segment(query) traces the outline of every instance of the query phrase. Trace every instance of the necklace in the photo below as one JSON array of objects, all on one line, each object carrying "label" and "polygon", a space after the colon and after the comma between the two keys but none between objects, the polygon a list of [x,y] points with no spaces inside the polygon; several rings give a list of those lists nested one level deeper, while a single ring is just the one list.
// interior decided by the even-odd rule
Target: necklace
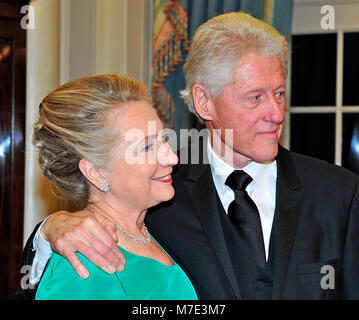
[{"label": "necklace", "polygon": [[[121,226],[117,224],[107,215],[103,212],[107,219],[111,220],[120,231],[121,231],[127,236],[132,239],[136,241],[139,241],[145,244],[147,244],[151,242],[151,237],[146,226],[144,224],[145,231],[147,235],[146,237],[142,237],[142,238],[134,236],[134,235],[130,233]],[[88,207],[84,208],[84,209],[94,213],[91,208]],[[96,204],[95,206],[97,207]]]},{"label": "necklace", "polygon": [[148,237],[137,237],[127,231],[122,227],[120,225],[116,224],[116,227],[126,235],[130,238],[134,240],[139,241],[145,244],[147,244],[151,242],[151,238],[147,228],[144,224],[144,226],[147,236]]}]

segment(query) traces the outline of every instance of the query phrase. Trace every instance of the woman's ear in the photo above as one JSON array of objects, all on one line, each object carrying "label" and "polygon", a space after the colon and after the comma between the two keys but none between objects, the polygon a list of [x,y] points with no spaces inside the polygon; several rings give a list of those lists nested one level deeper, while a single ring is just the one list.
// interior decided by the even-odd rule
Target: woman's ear
[{"label": "woman's ear", "polygon": [[101,180],[104,179],[104,178],[100,170],[90,161],[88,159],[82,158],[79,162],[79,168],[82,173],[89,182],[97,188],[99,189],[100,188]]},{"label": "woman's ear", "polygon": [[194,103],[194,107],[199,116],[205,121],[208,120],[212,120],[212,116],[213,102],[211,97],[206,88],[202,85],[198,84],[194,84],[192,87],[192,95]]}]

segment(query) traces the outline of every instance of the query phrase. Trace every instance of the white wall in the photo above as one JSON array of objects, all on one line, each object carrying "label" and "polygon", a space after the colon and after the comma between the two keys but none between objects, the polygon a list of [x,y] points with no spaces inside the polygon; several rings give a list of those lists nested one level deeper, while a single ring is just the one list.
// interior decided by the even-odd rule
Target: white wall
[{"label": "white wall", "polygon": [[42,173],[38,165],[37,158],[37,153],[32,144],[32,135],[33,127],[37,117],[38,106],[42,98],[53,89],[58,86],[59,70],[59,64],[58,9],[58,0],[41,0],[30,3],[35,7],[35,29],[31,29],[27,30],[27,68],[26,99],[26,120],[25,161],[25,198],[24,221],[24,240],[26,240],[33,228],[34,224],[41,220],[50,212],[56,210],[59,206],[59,200],[52,194],[51,187]]},{"label": "white wall", "polygon": [[150,0],[38,0],[30,3],[35,9],[35,29],[27,31],[27,83],[26,130],[25,179],[24,238],[24,244],[35,226],[49,214],[55,211],[66,208],[67,204],[53,195],[50,184],[43,176],[39,168],[37,160],[37,152],[32,143],[32,130],[37,117],[38,106],[44,96],[61,84],[79,77],[102,73],[122,73],[133,77],[138,80],[149,84],[150,74],[150,50],[151,34],[150,25],[152,13]]},{"label": "white wall", "polygon": [[148,82],[149,74],[150,43],[151,39],[150,21],[152,14],[151,8],[152,0],[60,0],[60,19],[61,47],[64,52],[61,57],[61,70],[63,70],[62,80],[66,81],[91,74],[108,73],[123,73],[143,82]]}]

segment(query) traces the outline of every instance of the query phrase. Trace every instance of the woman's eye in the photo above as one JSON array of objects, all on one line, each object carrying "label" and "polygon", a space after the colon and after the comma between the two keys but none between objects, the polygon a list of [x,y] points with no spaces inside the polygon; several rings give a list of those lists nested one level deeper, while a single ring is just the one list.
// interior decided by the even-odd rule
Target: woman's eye
[{"label": "woman's eye", "polygon": [[153,144],[148,144],[148,146],[147,144],[143,150],[146,152],[150,151],[153,147]]}]

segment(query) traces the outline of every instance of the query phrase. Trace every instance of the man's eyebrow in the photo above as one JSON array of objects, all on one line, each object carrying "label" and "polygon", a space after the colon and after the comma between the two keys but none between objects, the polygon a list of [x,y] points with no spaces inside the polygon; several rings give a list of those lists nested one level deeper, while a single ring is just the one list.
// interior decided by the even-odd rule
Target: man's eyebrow
[{"label": "man's eyebrow", "polygon": [[285,83],[287,82],[283,83],[274,90],[277,90],[281,88],[284,88],[285,89],[287,84]]},{"label": "man's eyebrow", "polygon": [[[268,90],[264,87],[260,87],[256,88],[250,89],[247,91],[245,91],[245,94],[248,94],[256,92],[262,92]],[[284,83],[280,85],[276,88],[273,90],[275,91],[279,89],[284,88],[285,90],[286,86],[286,83]]]}]

